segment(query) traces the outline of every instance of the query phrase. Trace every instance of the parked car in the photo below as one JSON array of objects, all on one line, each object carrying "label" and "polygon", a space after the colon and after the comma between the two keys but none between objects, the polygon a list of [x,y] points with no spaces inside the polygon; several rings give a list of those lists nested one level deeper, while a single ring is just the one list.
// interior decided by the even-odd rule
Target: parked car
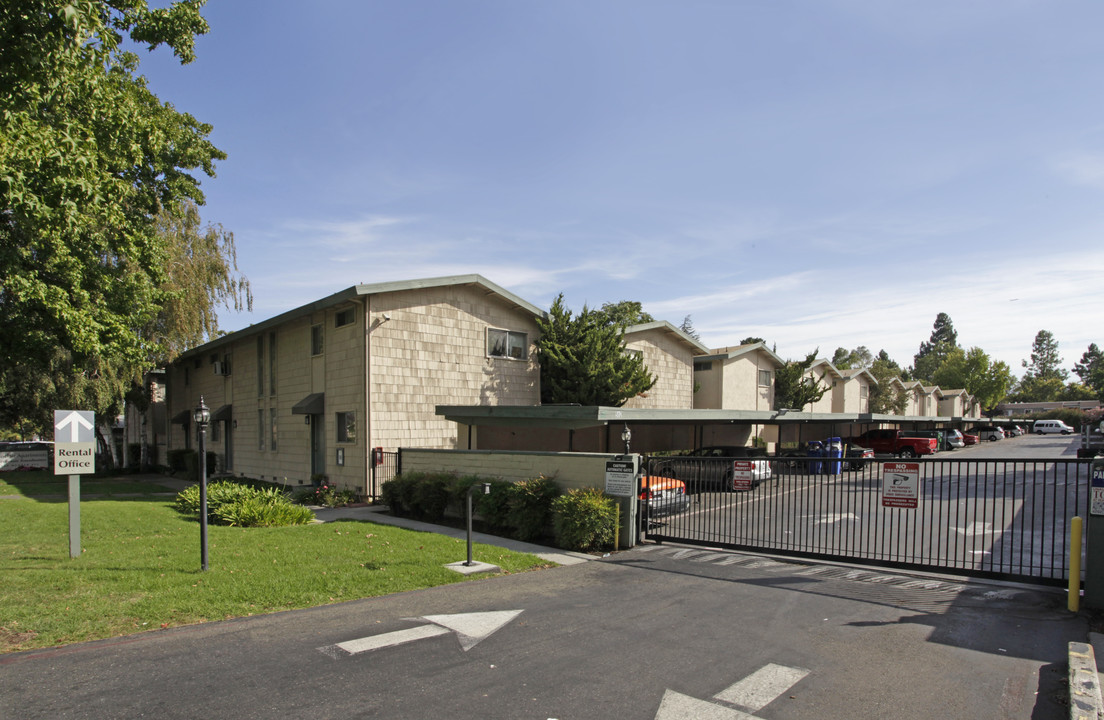
[{"label": "parked car", "polygon": [[1033,426],[1032,431],[1037,434],[1061,434],[1066,435],[1074,432],[1073,428],[1061,420],[1048,419],[1036,421]]},{"label": "parked car", "polygon": [[643,511],[649,517],[667,515],[684,512],[689,508],[690,500],[685,483],[677,479],[660,476],[643,476],[641,480],[641,491],[640,495]]},{"label": "parked car", "polygon": [[867,461],[873,461],[875,458],[874,450],[870,448],[852,444],[848,444],[846,451],[846,458],[845,469],[850,470],[858,470],[863,468]]},{"label": "parked car", "polygon": [[849,438],[846,442],[872,448],[876,453],[889,454],[905,458],[934,454],[937,450],[937,439],[932,437],[915,437],[912,432],[895,429],[873,429],[853,438]]},{"label": "parked car", "polygon": [[977,435],[963,432],[962,436],[965,445],[975,445],[979,443],[979,438]]},{"label": "parked car", "polygon": [[951,448],[962,448],[965,444],[964,436],[962,432],[956,429],[945,430],[944,440],[946,444]]},{"label": "parked car", "polygon": [[661,461],[654,469],[663,475],[683,480],[691,492],[707,490],[736,490],[735,461],[751,461],[752,468],[751,483],[753,487],[772,477],[771,465],[764,450],[759,448],[738,446],[707,446]]},{"label": "parked car", "polygon": [[1022,430],[1016,425],[1009,425],[1003,427],[1004,432],[1006,437],[1015,437],[1019,436],[1023,434]]},{"label": "parked car", "polygon": [[977,435],[980,439],[990,441],[997,441],[1005,438],[1005,432],[999,427],[991,425],[984,425],[973,428],[972,432]]}]

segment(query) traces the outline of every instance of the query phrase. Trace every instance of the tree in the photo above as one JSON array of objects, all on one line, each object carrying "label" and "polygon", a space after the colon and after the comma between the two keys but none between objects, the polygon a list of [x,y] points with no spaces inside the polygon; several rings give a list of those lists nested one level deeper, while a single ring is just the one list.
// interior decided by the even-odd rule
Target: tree
[{"label": "tree", "polygon": [[620,406],[654,386],[656,378],[647,371],[641,355],[625,351],[622,327],[612,323],[604,313],[592,311],[585,306],[577,316],[564,306],[562,292],[553,303],[547,317],[537,321],[542,334],[537,342],[538,356],[541,368],[541,401],[545,404],[576,403],[589,406]]},{"label": "tree", "polygon": [[815,350],[802,361],[788,361],[775,372],[775,408],[802,410],[805,406],[816,402],[822,398],[828,388],[822,387],[817,379],[806,375],[816,358],[819,350]]},{"label": "tree", "polygon": [[1074,373],[1078,375],[1082,384],[1090,389],[1096,396],[1104,398],[1104,354],[1095,343],[1091,343],[1079,362],[1074,365]]},{"label": "tree", "polygon": [[605,303],[599,311],[593,311],[597,318],[603,322],[622,328],[629,327],[635,325],[654,322],[654,318],[642,310],[642,303],[634,301],[623,301],[616,303]]},{"label": "tree", "polygon": [[932,382],[944,389],[965,389],[976,398],[984,410],[992,410],[1006,397],[1015,380],[1007,364],[1000,361],[992,362],[987,354],[979,348],[973,347],[966,351],[956,347],[950,351],[940,367],[933,373]]},{"label": "tree", "polygon": [[945,313],[939,313],[933,324],[933,330],[928,341],[921,343],[918,353],[914,357],[913,367],[911,372],[913,378],[931,383],[933,374],[942,364],[948,353],[957,346],[957,333],[954,329],[950,316]]},{"label": "tree", "polygon": [[194,37],[208,30],[196,0],[150,10],[144,0],[88,0],[63,5],[45,0],[10,0],[0,5],[0,239],[0,322],[5,329],[0,338],[0,424],[11,427],[27,421],[41,430],[47,428],[53,407],[77,407],[102,412],[112,407],[159,349],[147,331],[162,311],[168,254],[155,222],[161,212],[180,218],[188,201],[201,204],[204,198],[192,170],[214,175],[214,162],[226,156],[207,139],[212,128],[160,101],[137,73],[138,56],[122,49],[124,35],[150,49],[166,44],[184,64],[194,59]]},{"label": "tree", "polygon": [[765,340],[763,338],[755,337],[746,337],[740,341],[739,345],[746,345],[758,343],[764,343],[765,345]]},{"label": "tree", "polygon": [[1029,363],[1026,359],[1022,364],[1027,370],[1025,377],[1029,376],[1041,380],[1055,378],[1064,381],[1068,378],[1068,372],[1060,367],[1062,361],[1058,349],[1058,343],[1051,332],[1044,330],[1040,330],[1034,339]]},{"label": "tree", "polygon": [[700,334],[695,329],[691,321],[691,315],[686,315],[680,327],[683,332],[696,341],[701,342]]},{"label": "tree", "polygon": [[869,395],[870,411],[874,413],[887,414],[903,414],[907,406],[908,396],[900,387],[895,387],[892,382],[893,378],[902,376],[902,368],[888,356],[887,352],[883,348],[871,364],[869,370],[876,380],[878,385],[870,388]]},{"label": "tree", "polygon": [[838,369],[859,369],[871,367],[874,359],[869,349],[864,346],[859,346],[850,351],[842,347],[838,347],[833,355],[832,364]]}]

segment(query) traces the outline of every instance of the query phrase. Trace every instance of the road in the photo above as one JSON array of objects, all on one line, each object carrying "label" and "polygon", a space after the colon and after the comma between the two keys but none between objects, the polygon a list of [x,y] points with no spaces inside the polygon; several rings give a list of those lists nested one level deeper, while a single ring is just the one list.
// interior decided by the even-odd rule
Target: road
[{"label": "road", "polygon": [[673,546],[649,545],[587,563],[306,610],[175,629],[45,651],[0,656],[0,714],[5,720],[83,718],[322,718],[637,719],[712,718],[740,720],[965,718],[1057,720],[1068,716],[1064,682],[1066,643],[1087,637],[1086,620],[1066,611],[1062,593],[997,584],[970,583]]}]

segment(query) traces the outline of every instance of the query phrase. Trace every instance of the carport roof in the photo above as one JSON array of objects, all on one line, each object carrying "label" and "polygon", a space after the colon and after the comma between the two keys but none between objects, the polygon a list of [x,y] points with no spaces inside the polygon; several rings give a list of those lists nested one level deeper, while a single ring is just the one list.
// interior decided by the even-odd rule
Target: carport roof
[{"label": "carport roof", "polygon": [[623,423],[660,425],[734,424],[772,424],[783,425],[806,424],[877,423],[907,424],[924,423],[949,423],[962,418],[888,415],[865,413],[822,413],[791,411],[766,411],[695,409],[654,409],[569,405],[520,406],[452,406],[436,405],[435,414],[451,421],[473,426],[521,426],[576,429]]}]

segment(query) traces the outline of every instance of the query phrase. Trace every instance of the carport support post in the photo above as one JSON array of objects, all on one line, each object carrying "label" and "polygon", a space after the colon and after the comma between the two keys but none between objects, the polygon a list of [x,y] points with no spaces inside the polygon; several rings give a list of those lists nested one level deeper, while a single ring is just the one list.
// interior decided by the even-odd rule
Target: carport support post
[{"label": "carport support post", "polygon": [[1090,495],[1085,562],[1084,606],[1091,609],[1104,610],[1104,459],[1094,459],[1091,468]]}]

